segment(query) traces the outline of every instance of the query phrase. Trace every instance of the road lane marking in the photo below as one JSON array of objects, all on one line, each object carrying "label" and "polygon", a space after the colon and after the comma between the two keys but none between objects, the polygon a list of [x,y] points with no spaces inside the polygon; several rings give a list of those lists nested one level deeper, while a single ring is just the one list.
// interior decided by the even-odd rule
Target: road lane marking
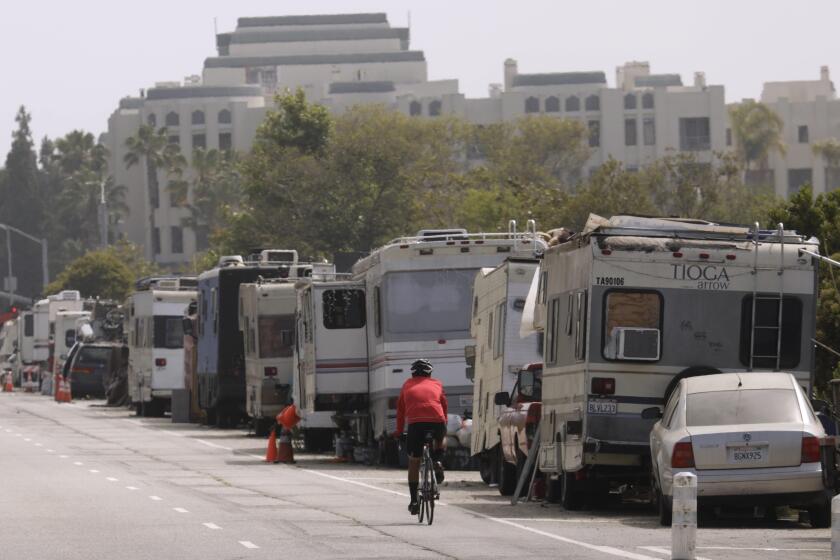
[{"label": "road lane marking", "polygon": [[187,509],[180,507],[174,507],[173,510],[179,513],[189,513]]},{"label": "road lane marking", "polygon": [[110,482],[114,482],[118,481],[118,479],[113,477],[106,477],[106,480]]},{"label": "road lane marking", "polygon": [[225,450],[229,451],[233,451],[233,448],[228,447],[220,445],[200,439],[196,439],[193,441],[196,441],[204,445],[211,447]]},{"label": "road lane marking", "polygon": [[33,444],[37,447],[41,447],[44,445],[42,444],[37,442]]},{"label": "road lane marking", "polygon": [[211,522],[207,522],[202,524],[209,529],[214,530],[219,530],[222,528],[221,527]]},{"label": "road lane marking", "polygon": [[73,464],[77,466],[81,466],[84,464],[81,462],[77,461],[73,463]]},{"label": "road lane marking", "polygon": [[828,553],[831,552],[831,548],[784,548],[762,547],[735,547],[713,546],[703,546],[696,549],[711,550],[751,551],[774,552],[824,552]]},{"label": "road lane marking", "polygon": [[162,499],[161,497],[154,495],[150,495],[149,498],[154,501],[162,501]]},{"label": "road lane marking", "polygon": [[66,455],[59,455],[59,458],[64,459],[68,458],[68,456]]},{"label": "road lane marking", "polygon": [[24,438],[24,441],[26,442],[30,442],[33,441],[29,438]]},{"label": "road lane marking", "polygon": [[[657,553],[663,554],[671,558],[671,552],[670,548],[665,547],[651,546],[639,546],[638,548]],[[699,556],[695,556],[695,560],[708,560],[710,559]]]},{"label": "road lane marking", "polygon": [[89,469],[89,472],[94,474],[98,474],[100,471],[96,469]]},{"label": "road lane marking", "polygon": [[15,436],[18,437],[23,437],[23,435],[19,433],[16,433]]},{"label": "road lane marking", "polygon": [[139,489],[139,488],[132,486],[126,486],[126,489],[133,491],[135,491]]},{"label": "road lane marking", "polygon": [[559,518],[555,519],[549,518],[527,518],[503,517],[502,519],[506,521],[521,522],[549,522],[572,523],[584,523],[588,524],[593,523],[614,523],[619,520],[605,519],[599,519],[579,518],[567,519]]},{"label": "road lane marking", "polygon": [[52,449],[47,449],[45,450],[49,453],[53,453],[56,452]]},{"label": "road lane marking", "polygon": [[260,547],[249,541],[237,541],[244,547],[250,549],[257,549]]}]

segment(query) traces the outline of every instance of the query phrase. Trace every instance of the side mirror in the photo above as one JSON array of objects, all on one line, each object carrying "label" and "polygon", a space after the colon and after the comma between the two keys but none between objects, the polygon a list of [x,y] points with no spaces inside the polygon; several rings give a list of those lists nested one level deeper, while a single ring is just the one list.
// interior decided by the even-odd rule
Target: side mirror
[{"label": "side mirror", "polygon": [[500,392],[497,392],[494,397],[494,405],[501,405],[505,406],[509,405],[510,401],[510,396],[508,392],[504,391]]},{"label": "side mirror", "polygon": [[642,410],[641,415],[642,419],[651,420],[657,420],[663,418],[663,413],[659,407],[652,407]]}]

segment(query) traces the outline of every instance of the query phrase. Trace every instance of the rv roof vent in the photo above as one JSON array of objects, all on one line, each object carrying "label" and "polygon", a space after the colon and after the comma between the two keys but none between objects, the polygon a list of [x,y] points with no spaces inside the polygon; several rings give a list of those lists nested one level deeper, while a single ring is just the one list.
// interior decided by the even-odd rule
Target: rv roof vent
[{"label": "rv roof vent", "polygon": [[176,279],[161,279],[156,282],[154,286],[158,289],[169,290],[177,290],[179,287],[179,281]]},{"label": "rv roof vent", "polygon": [[438,241],[450,239],[465,239],[468,234],[466,229],[457,228],[455,229],[426,229],[418,231],[416,235],[422,241]]},{"label": "rv roof vent", "polygon": [[218,265],[220,267],[235,266],[240,265],[244,265],[244,260],[242,256],[238,255],[229,255],[220,257]]},{"label": "rv roof vent", "polygon": [[261,250],[259,258],[260,263],[281,263],[296,264],[298,261],[298,254],[296,250],[271,249]]}]

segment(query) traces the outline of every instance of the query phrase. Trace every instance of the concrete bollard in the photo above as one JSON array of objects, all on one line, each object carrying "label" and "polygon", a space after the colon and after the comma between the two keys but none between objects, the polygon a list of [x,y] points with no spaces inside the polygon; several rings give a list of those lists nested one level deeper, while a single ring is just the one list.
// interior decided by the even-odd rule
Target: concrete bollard
[{"label": "concrete bollard", "polygon": [[671,556],[672,560],[695,560],[697,521],[697,479],[696,475],[684,472],[675,474],[672,489],[673,498],[672,515],[672,537]]},{"label": "concrete bollard", "polygon": [[832,499],[831,506],[831,557],[834,560],[840,560],[840,494]]}]

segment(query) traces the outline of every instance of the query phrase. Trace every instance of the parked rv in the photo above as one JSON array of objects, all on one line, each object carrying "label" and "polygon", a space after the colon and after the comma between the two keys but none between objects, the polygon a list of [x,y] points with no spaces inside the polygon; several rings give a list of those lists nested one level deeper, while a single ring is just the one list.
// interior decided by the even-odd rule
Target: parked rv
[{"label": "parked rv", "polygon": [[[476,276],[472,292],[473,298],[470,333],[475,344],[466,351],[472,358],[467,360],[473,375],[473,413],[471,453],[478,460],[484,482],[498,481],[504,495],[512,492],[510,486],[522,453],[515,450],[521,446],[526,454],[528,442],[525,436],[526,419],[532,424],[539,419],[537,406],[528,414],[529,401],[522,400],[519,392],[514,390],[522,368],[528,364],[541,362],[541,338],[535,331],[522,338],[519,333],[527,296],[539,261],[532,259],[519,259],[511,258],[494,268],[483,268]],[[522,433],[503,434],[499,419],[504,415],[508,426],[521,424]],[[510,398],[505,396],[503,403],[497,403],[497,393],[514,394],[514,410],[508,406]],[[503,435],[510,441],[507,447],[502,446]],[[525,413],[521,423],[518,417],[520,413]]]},{"label": "parked rv", "polygon": [[649,482],[650,473],[648,437],[654,420],[640,417],[643,408],[663,405],[675,385],[685,377],[758,368],[790,371],[804,388],[810,391],[815,313],[815,267],[810,258],[799,257],[798,249],[817,250],[817,241],[790,231],[727,226],[696,220],[658,219],[616,216],[609,220],[591,215],[584,231],[546,250],[542,266],[537,327],[544,329],[545,345],[539,469],[551,476],[551,493],[560,498],[566,509],[579,509],[587,498],[601,499],[619,484]]},{"label": "parked rv", "polygon": [[184,361],[184,387],[188,391],[190,398],[190,420],[193,422],[198,422],[203,420],[203,413],[199,405],[198,397],[197,360],[197,300],[192,300],[188,306],[183,317],[183,329],[184,335],[183,339]]},{"label": "parked rv", "polygon": [[53,362],[54,366],[53,375],[63,372],[65,361],[68,359],[70,351],[77,341],[82,339],[78,336],[79,319],[90,319],[90,311],[72,311],[58,310],[56,314],[54,326],[54,344],[53,349],[54,355]]},{"label": "parked rv", "polygon": [[126,316],[125,329],[128,335],[129,355],[128,380],[128,390],[131,402],[136,408],[138,414],[145,416],[161,416],[169,409],[173,390],[184,388],[183,315],[190,302],[196,298],[195,279],[186,277],[148,279],[138,283],[138,289],[125,302]]}]

